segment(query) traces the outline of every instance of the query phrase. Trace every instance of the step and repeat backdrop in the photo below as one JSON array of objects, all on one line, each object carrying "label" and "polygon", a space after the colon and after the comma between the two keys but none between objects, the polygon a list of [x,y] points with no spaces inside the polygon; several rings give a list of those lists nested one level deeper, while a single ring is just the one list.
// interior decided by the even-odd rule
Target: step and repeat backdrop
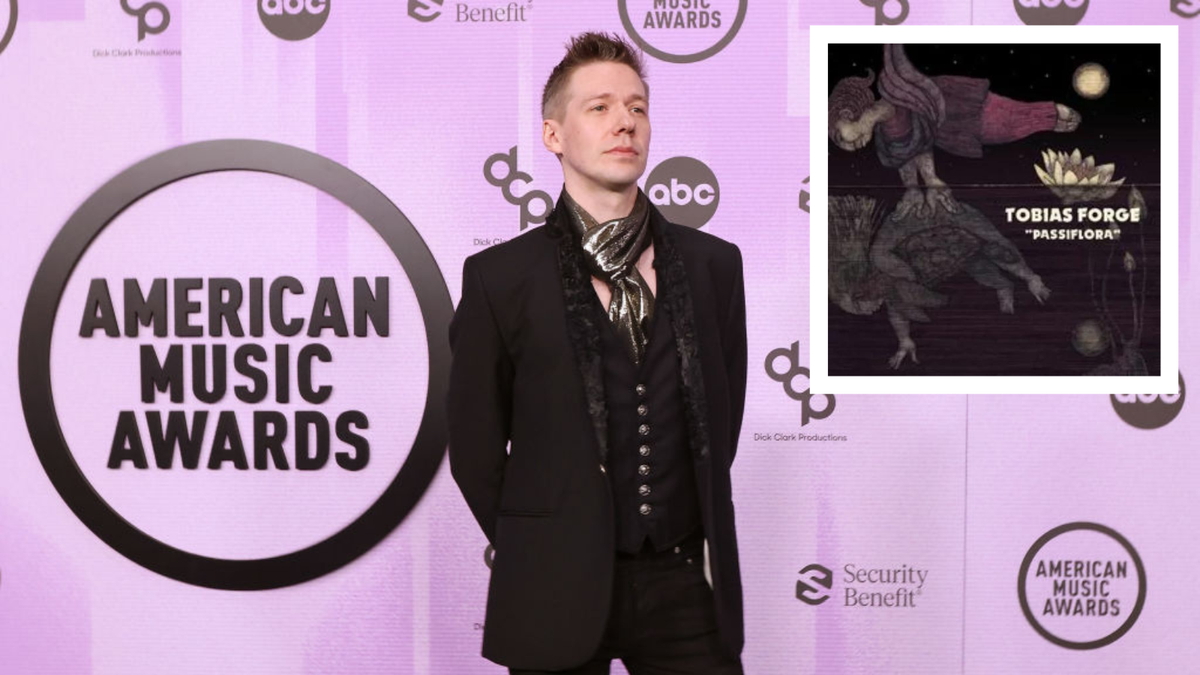
[{"label": "step and repeat backdrop", "polygon": [[[491,554],[444,462],[448,323],[459,295],[464,257],[540,225],[561,188],[561,169],[540,143],[540,90],[571,35],[600,29],[628,37],[646,53],[654,133],[644,190],[669,218],[737,243],[746,261],[750,368],[745,419],[733,475],[745,596],[748,673],[1179,673],[1200,660],[1196,577],[1200,415],[1186,388],[1199,371],[1197,254],[1189,232],[1200,211],[1190,192],[1197,158],[1198,1],[1182,0],[609,0],[602,2],[455,0],[0,0],[0,354],[0,672],[7,674],[360,673],[466,674],[504,672],[479,656]],[[809,58],[809,25],[1170,24],[1179,25],[1179,222],[1179,250],[1180,311],[1180,393],[1172,395],[817,395],[809,387],[809,209],[809,128]]]}]

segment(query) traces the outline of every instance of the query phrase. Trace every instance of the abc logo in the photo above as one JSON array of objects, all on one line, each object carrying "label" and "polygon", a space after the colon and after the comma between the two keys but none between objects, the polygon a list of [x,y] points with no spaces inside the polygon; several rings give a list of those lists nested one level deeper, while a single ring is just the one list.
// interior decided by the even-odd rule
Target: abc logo
[{"label": "abc logo", "polygon": [[1079,23],[1085,14],[1087,9],[1089,0],[1014,0],[1014,6],[1020,19],[1027,25],[1073,25]]},{"label": "abc logo", "polygon": [[329,16],[331,0],[258,0],[260,18],[264,26],[275,36],[285,40],[294,41],[303,40],[313,36],[323,27]]},{"label": "abc logo", "polygon": [[680,156],[667,159],[654,168],[647,179],[645,189],[650,202],[656,206],[669,221],[699,229],[713,217],[719,204],[720,190],[716,177],[705,164],[693,158]]},{"label": "abc logo", "polygon": [[832,574],[829,569],[817,564],[811,564],[799,571],[800,578],[796,583],[796,597],[804,603],[815,606],[823,603],[829,599],[832,585]]},{"label": "abc logo", "polygon": [[1181,372],[1179,378],[1179,393],[1166,395],[1150,394],[1119,394],[1110,396],[1112,406],[1120,418],[1132,426],[1142,429],[1155,429],[1166,425],[1177,417],[1183,407],[1186,391]]}]

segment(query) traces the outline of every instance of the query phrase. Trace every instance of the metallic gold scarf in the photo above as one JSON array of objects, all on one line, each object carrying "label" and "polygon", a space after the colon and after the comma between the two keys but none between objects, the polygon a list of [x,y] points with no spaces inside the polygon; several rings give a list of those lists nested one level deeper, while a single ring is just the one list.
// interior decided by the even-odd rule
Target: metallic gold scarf
[{"label": "metallic gold scarf", "polygon": [[640,365],[648,339],[647,333],[654,309],[654,297],[648,285],[637,269],[636,262],[651,241],[648,199],[640,189],[633,208],[628,216],[600,223],[575,202],[564,189],[561,199],[566,200],[572,226],[581,245],[585,262],[591,274],[606,282],[611,292],[608,315],[635,364]]}]

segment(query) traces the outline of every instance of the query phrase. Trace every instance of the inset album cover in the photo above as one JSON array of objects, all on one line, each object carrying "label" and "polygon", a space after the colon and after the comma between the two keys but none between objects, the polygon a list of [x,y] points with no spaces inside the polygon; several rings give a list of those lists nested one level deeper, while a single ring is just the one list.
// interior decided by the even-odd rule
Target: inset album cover
[{"label": "inset album cover", "polygon": [[1173,29],[1000,29],[996,27],[887,27],[870,42],[859,26],[847,41],[837,28],[814,28],[814,87],[812,98],[813,195],[824,195],[812,218],[814,387],[826,376],[830,392],[869,391],[1102,393],[1175,391],[1177,360],[1177,78]]}]

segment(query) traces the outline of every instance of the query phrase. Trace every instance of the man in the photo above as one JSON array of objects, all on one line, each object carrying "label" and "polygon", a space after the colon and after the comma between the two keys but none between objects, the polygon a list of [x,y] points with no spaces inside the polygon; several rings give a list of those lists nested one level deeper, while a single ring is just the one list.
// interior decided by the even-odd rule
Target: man
[{"label": "man", "polygon": [[[639,55],[620,38],[590,33],[573,38],[562,62],[553,70],[543,93],[543,143],[562,163],[565,187],[546,225],[467,258],[464,265],[462,297],[449,331],[453,356],[448,404],[451,472],[495,552],[487,606],[482,655],[517,672],[607,673],[612,658],[621,658],[630,673],[741,673],[742,602],[729,471],[736,449],[744,405],[746,370],[745,303],[739,249],[711,235],[667,222],[636,186],[645,169],[650,138],[648,96]],[[706,581],[706,548],[712,583]]]}]

